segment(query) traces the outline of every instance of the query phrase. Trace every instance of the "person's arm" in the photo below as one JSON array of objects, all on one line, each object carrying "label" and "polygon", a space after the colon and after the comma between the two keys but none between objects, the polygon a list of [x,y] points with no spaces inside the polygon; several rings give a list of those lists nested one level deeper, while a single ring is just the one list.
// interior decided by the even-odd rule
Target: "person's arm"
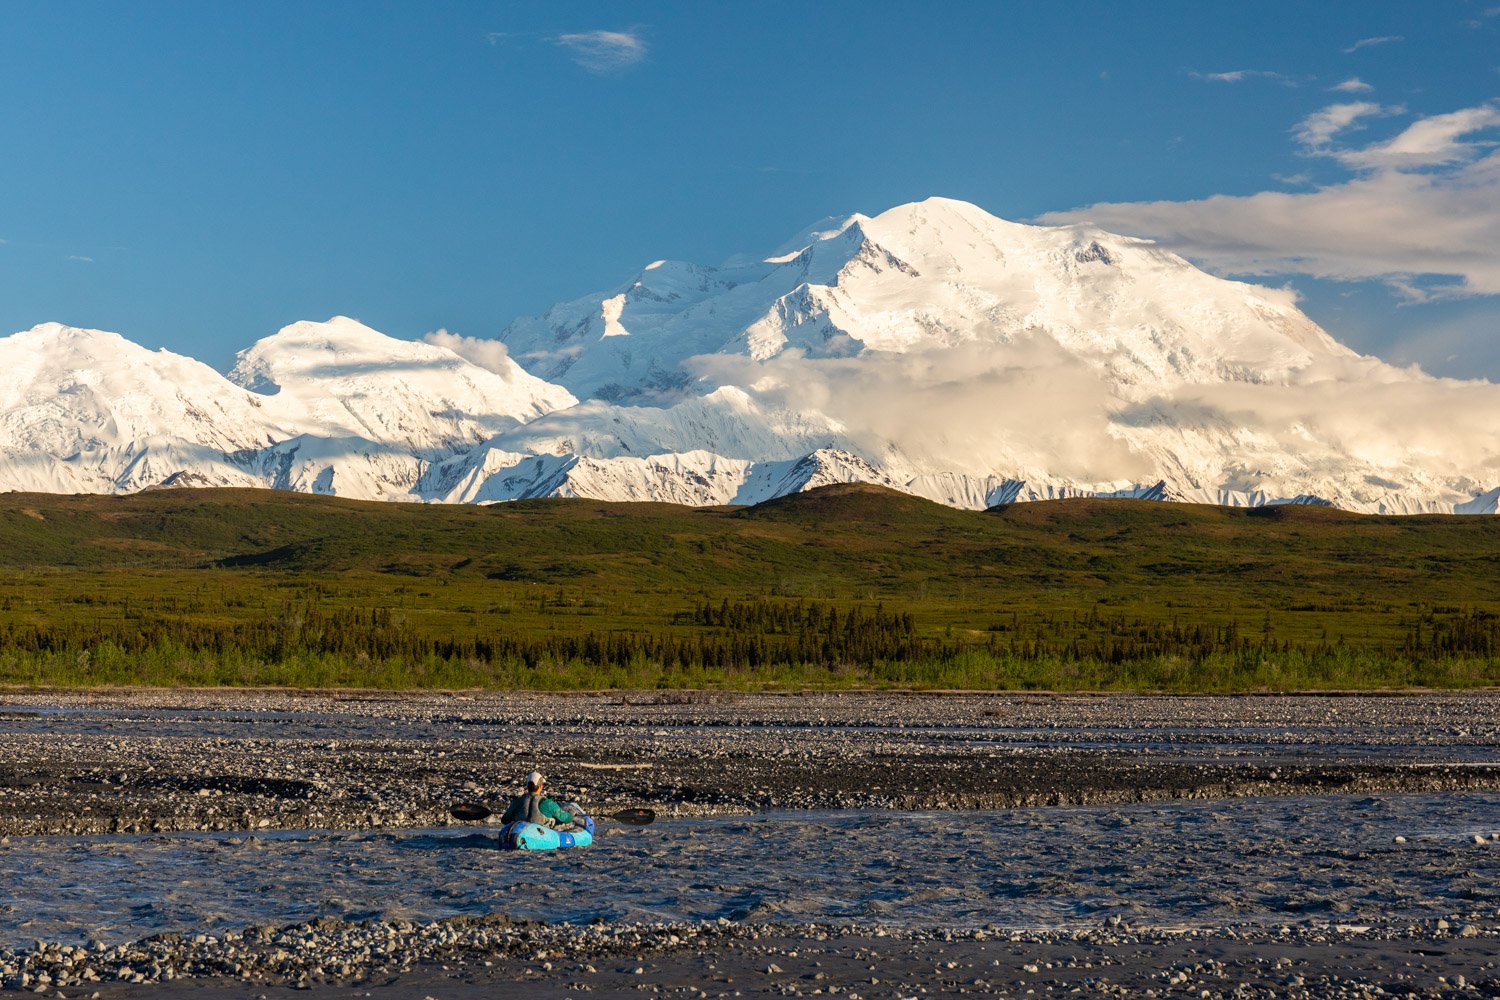
[{"label": "person's arm", "polygon": [[565,810],[554,800],[547,798],[542,801],[540,807],[542,813],[556,824],[560,825],[574,823],[574,816]]}]

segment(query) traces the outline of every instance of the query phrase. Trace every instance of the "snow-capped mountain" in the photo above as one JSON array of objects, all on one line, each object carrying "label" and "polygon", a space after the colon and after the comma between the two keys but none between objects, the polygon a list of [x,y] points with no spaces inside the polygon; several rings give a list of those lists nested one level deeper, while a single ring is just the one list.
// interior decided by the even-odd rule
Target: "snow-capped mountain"
[{"label": "snow-capped mountain", "polygon": [[257,397],[230,384],[218,372],[194,360],[164,351],[152,352],[112,333],[74,329],[51,322],[0,340],[0,481],[7,489],[49,492],[131,492],[178,477],[204,485],[249,485],[254,481],[227,456],[262,448],[288,435]]},{"label": "snow-capped mountain", "polygon": [[1500,500],[1500,387],[1395,368],[1343,348],[1298,310],[1290,292],[1213,277],[1154,244],[1085,226],[1037,227],[1003,221],[963,202],[936,199],[821,223],[764,257],[738,257],[718,267],[658,260],[619,286],[510,324],[495,343],[433,334],[426,343],[393,339],[347,318],[293,325],[243,351],[227,378],[188,358],[143,349],[115,335],[47,324],[0,341],[0,488],[113,493],[163,485],[256,485],[369,498],[473,503],[552,495],[704,504],[749,503],[831,482],[875,482],[964,508],[1074,495],[1128,496],[1239,505],[1320,501],[1362,511],[1495,513]]},{"label": "snow-capped mountain", "polygon": [[564,389],[538,380],[513,364],[497,373],[472,363],[445,347],[390,338],[343,316],[324,323],[296,323],[241,353],[229,378],[190,358],[140,347],[115,334],[47,324],[0,340],[0,484],[6,488],[61,492],[127,492],[160,485],[262,486],[355,496],[396,498],[407,494],[429,464],[576,400]]},{"label": "snow-capped mountain", "polygon": [[716,354],[763,362],[789,351],[813,358],[854,358],[869,352],[908,354],[974,345],[1002,348],[1042,338],[1097,368],[1129,397],[1183,382],[1281,380],[1321,356],[1353,357],[1296,308],[1286,293],[1214,278],[1148,241],[1120,237],[1087,227],[1038,228],[1000,220],[965,202],[932,199],[892,209],[874,218],[857,215],[805,233],[762,261],[733,261],[721,269],[658,260],[615,290],[555,307],[542,317],[515,322],[501,336],[513,355],[542,377],[561,383],[581,398],[664,399],[694,387],[692,358]]},{"label": "snow-capped mountain", "polygon": [[459,443],[472,444],[578,402],[568,391],[534,377],[511,361],[498,373],[473,364],[444,346],[391,338],[344,316],[323,323],[301,322],[285,328],[239,354],[228,379],[252,392],[276,398],[276,408],[297,426],[319,433],[407,446],[416,452],[450,452]]}]

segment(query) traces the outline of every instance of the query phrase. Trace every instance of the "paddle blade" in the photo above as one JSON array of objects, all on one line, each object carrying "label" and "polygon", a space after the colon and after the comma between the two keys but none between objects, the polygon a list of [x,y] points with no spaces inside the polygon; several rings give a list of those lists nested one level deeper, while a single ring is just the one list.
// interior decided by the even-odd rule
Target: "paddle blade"
[{"label": "paddle blade", "polygon": [[476,821],[485,819],[492,815],[492,810],[480,804],[474,803],[462,803],[450,807],[450,814],[457,819],[467,821]]},{"label": "paddle blade", "polygon": [[640,809],[629,809],[609,814],[609,818],[624,824],[641,826],[648,825],[656,819],[656,813],[650,809],[638,808]]}]

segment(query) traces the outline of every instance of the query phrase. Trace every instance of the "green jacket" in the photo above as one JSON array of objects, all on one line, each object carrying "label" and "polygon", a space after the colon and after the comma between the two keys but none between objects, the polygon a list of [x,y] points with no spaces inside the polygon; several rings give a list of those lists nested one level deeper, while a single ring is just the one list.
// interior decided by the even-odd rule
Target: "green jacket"
[{"label": "green jacket", "polygon": [[554,828],[573,823],[575,817],[553,800],[533,793],[528,793],[513,797],[502,818],[504,824],[520,821],[532,822],[545,827]]}]

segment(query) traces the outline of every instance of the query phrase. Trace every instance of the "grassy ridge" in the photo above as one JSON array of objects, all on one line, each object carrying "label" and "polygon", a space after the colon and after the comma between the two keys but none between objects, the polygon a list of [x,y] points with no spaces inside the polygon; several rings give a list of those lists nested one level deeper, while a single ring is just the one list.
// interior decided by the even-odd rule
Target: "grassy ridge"
[{"label": "grassy ridge", "polygon": [[1500,519],[1360,516],[1319,508],[1232,509],[1118,500],[1025,504],[985,513],[959,511],[871,486],[832,487],[741,510],[548,499],[482,508],[361,503],[306,495],[237,490],[167,491],[123,497],[0,496],[0,682],[523,687],[845,685],[1204,690],[1491,684],[1499,681]]}]

